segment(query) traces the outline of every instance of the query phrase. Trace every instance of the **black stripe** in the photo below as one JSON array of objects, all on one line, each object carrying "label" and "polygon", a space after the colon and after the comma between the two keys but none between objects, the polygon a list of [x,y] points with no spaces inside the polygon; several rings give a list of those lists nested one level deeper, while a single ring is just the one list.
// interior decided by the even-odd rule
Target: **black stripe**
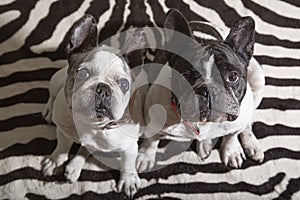
[{"label": "black stripe", "polygon": [[147,26],[152,27],[154,26],[152,22],[150,21],[149,17],[146,13],[146,6],[139,0],[131,0],[129,8],[131,12],[130,12],[129,16],[128,16],[123,30],[126,30],[130,28],[131,26],[136,27],[143,27]]},{"label": "black stripe", "polygon": [[300,79],[282,79],[267,77],[265,77],[266,85],[283,86],[300,86]]},{"label": "black stripe", "polygon": [[18,127],[28,127],[41,124],[45,124],[46,122],[42,117],[41,113],[31,113],[33,114],[29,114],[15,117],[5,120],[1,120],[0,123],[0,132],[3,131],[8,131],[14,129]]},{"label": "black stripe", "polygon": [[165,14],[161,5],[160,5],[158,1],[154,0],[147,0],[147,4],[148,2],[151,7],[151,10],[153,14],[153,18],[158,27],[162,27],[164,26]]},{"label": "black stripe", "polygon": [[279,15],[273,11],[256,3],[252,1],[246,0],[242,0],[244,6],[252,11],[264,21],[270,24],[275,25],[281,27],[297,28],[297,30],[300,26],[300,20],[294,19],[293,19]]},{"label": "black stripe", "polygon": [[40,88],[36,88],[29,90],[23,94],[19,94],[5,99],[0,99],[0,108],[2,107],[11,106],[20,103],[46,103],[48,99],[49,94],[48,89]]},{"label": "black stripe", "polygon": [[[56,146],[56,140],[50,140],[43,138],[36,138],[26,144],[15,144],[1,151],[0,152],[0,159],[9,158],[7,157],[16,156],[35,155],[50,155],[53,151]],[[48,131],[46,125],[45,126],[45,131]],[[20,133],[20,138],[22,135],[22,133]],[[41,132],[41,137],[43,136]]]},{"label": "black stripe", "polygon": [[265,64],[275,66],[299,66],[300,60],[300,59],[284,58],[276,58],[268,56],[254,56],[260,64]]},{"label": "black stripe", "polygon": [[24,82],[37,81],[50,80],[51,76],[59,69],[51,68],[45,68],[47,69],[42,69],[31,71],[21,72],[17,72],[10,75],[6,77],[0,78],[0,87],[6,86],[17,82]]},{"label": "black stripe", "polygon": [[[75,12],[79,9],[83,2],[82,0],[73,0],[72,3],[68,3],[66,7],[66,2],[62,1],[58,1],[53,3],[50,7],[48,15],[40,21],[36,28],[35,28],[26,40],[26,42],[25,46],[29,47],[33,45],[39,44],[46,40],[50,38],[54,32],[56,27],[60,21],[64,18]],[[66,27],[67,29],[71,29],[71,24],[70,27]]]},{"label": "black stripe", "polygon": [[300,7],[300,2],[296,0],[280,0],[282,1],[290,4],[297,7]]},{"label": "black stripe", "polygon": [[269,136],[273,136],[288,135],[292,135],[299,136],[300,134],[300,127],[298,128],[289,127],[284,125],[278,124],[271,126],[265,124],[261,122],[255,122],[253,125],[253,130],[257,138],[261,139]]},{"label": "black stripe", "polygon": [[184,3],[183,1],[166,0],[165,3],[168,8],[175,8],[181,11],[184,15],[188,22],[189,21],[209,21],[202,16],[197,13],[196,13],[191,10],[189,5]]},{"label": "black stripe", "polygon": [[118,29],[119,30],[123,23],[122,21],[123,21],[124,10],[126,5],[126,1],[125,0],[121,0],[117,2],[113,9],[112,14],[110,17],[110,19],[106,23],[102,30],[100,30],[99,37],[99,42],[102,42],[107,39],[113,35],[117,33]]},{"label": "black stripe", "polygon": [[[237,13],[235,9],[228,7],[224,1],[215,0],[205,1],[200,0],[196,0],[198,4],[208,8],[210,8],[218,13],[226,25],[227,27],[231,27],[235,21],[242,17]],[[272,35],[266,35],[260,34],[256,32],[256,42],[268,45],[277,45],[289,48],[300,48],[300,42],[294,42],[287,40],[282,40]],[[201,15],[201,13],[198,14]]]},{"label": "black stripe", "polygon": [[[59,199],[60,200],[99,200],[116,200],[127,199],[127,196],[123,193],[122,192],[120,193],[113,191],[105,193],[101,193],[101,194],[90,191],[88,191],[84,193],[79,195],[77,194],[72,194],[69,196],[65,198]],[[44,196],[42,195],[32,194],[34,193],[29,193],[25,196],[31,200],[41,200],[48,199]]]},{"label": "black stripe", "polygon": [[263,98],[261,103],[258,108],[259,109],[276,109],[284,111],[287,110],[291,110],[300,109],[300,102],[299,100],[291,99],[287,99],[269,98]]},{"label": "black stripe", "polygon": [[[14,34],[28,21],[29,17],[30,11],[35,7],[37,0],[27,0],[26,2],[24,1],[15,1],[10,4],[2,6],[0,6],[0,14],[12,10],[16,10],[20,11],[21,15],[16,19],[0,28],[0,33],[1,31],[0,38],[0,43],[4,41],[10,37]],[[2,62],[0,58],[0,63]]]},{"label": "black stripe", "polygon": [[260,34],[256,32],[255,36],[255,40],[257,44],[258,43],[264,44],[270,46],[280,46],[292,49],[299,49],[300,47],[300,42],[295,42],[287,40],[281,39],[279,39],[272,35],[266,35]]},{"label": "black stripe", "polygon": [[293,195],[294,194],[299,191],[300,191],[300,178],[296,178],[294,179],[290,179],[285,191],[281,193],[278,197],[273,199],[274,200],[287,200],[292,199]]},{"label": "black stripe", "polygon": [[104,0],[100,1],[94,0],[91,3],[91,5],[86,12],[86,14],[91,14],[96,20],[98,24],[98,21],[99,17],[103,15],[103,13],[107,11],[109,8],[109,4],[110,4],[109,0]]},{"label": "black stripe", "polygon": [[260,185],[255,185],[243,182],[232,184],[224,182],[218,183],[195,182],[191,183],[183,183],[185,184],[178,183],[166,184],[158,183],[145,188],[140,189],[140,190],[135,196],[136,198],[148,194],[153,194],[161,193],[159,194],[168,193],[182,193],[186,194],[209,193],[219,193],[223,192],[232,193],[240,191],[241,192],[249,192],[253,194],[261,195],[270,193],[274,191],[274,187],[278,184],[282,182],[285,176],[285,173],[279,173],[274,176],[269,178],[269,180],[264,183]]}]

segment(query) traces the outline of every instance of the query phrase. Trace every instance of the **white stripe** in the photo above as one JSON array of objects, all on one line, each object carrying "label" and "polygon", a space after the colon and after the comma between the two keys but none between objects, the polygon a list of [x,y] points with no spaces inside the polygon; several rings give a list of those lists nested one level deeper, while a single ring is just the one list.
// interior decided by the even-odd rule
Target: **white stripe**
[{"label": "white stripe", "polygon": [[263,109],[261,110],[259,109],[255,111],[254,120],[254,121],[261,122],[266,123],[264,124],[271,125],[280,124],[291,127],[295,127],[299,128],[300,126],[300,122],[299,118],[300,114],[300,110],[289,110],[283,111],[272,109]]},{"label": "white stripe", "polygon": [[27,104],[22,103],[11,106],[5,107],[0,107],[0,111],[1,115],[0,116],[0,120],[6,120],[13,117],[18,116],[27,115],[40,112],[44,109],[45,105],[46,104],[41,104],[33,103]]},{"label": "white stripe", "polygon": [[31,82],[16,82],[18,83],[8,85],[1,88],[0,99],[0,100],[3,99],[15,96],[16,95],[22,94],[32,89],[37,88],[43,88],[48,89],[49,85],[49,81],[33,81]]},{"label": "white stripe", "polygon": [[276,86],[266,85],[264,91],[264,97],[268,97],[272,98],[272,97],[284,99],[289,99],[289,98],[293,99],[300,100],[300,88],[299,86],[295,87],[280,87]]},{"label": "white stripe", "polygon": [[106,11],[101,15],[100,16],[98,20],[97,28],[101,31],[101,29],[105,26],[106,22],[108,22],[110,18],[113,13],[113,9],[116,4],[116,1],[114,0],[110,0],[109,3],[109,9]]},{"label": "white stripe", "polygon": [[22,13],[18,10],[10,10],[10,11],[2,13],[1,15],[0,13],[0,20],[1,18],[0,24],[0,28],[1,28],[7,24],[18,18],[21,14]]},{"label": "white stripe", "polygon": [[204,17],[213,24],[216,24],[227,33],[228,32],[229,34],[229,29],[225,24],[217,12],[209,8],[205,7],[204,7],[193,1],[185,0],[183,0],[189,7],[193,12],[199,15]]},{"label": "white stripe", "polygon": [[297,192],[293,194],[291,199],[300,199],[300,190],[298,191]]},{"label": "white stripe", "polygon": [[25,44],[26,39],[32,32],[37,26],[40,21],[41,20],[48,15],[51,4],[59,0],[41,0],[36,3],[36,4],[34,9],[30,11],[29,18],[25,24],[10,38],[6,40],[2,43],[0,45],[0,56],[7,52],[9,52],[17,50]]},{"label": "white stripe", "polygon": [[[160,195],[161,198],[168,198],[180,199],[197,200],[201,199],[214,200],[253,200],[267,200],[272,199],[278,197],[278,195],[277,191],[263,195],[258,195],[248,192],[240,192],[236,191],[238,192],[229,192],[203,193],[184,193],[166,192]],[[201,192],[201,188],[199,188],[199,192]]]},{"label": "white stripe", "polygon": [[57,49],[62,42],[68,31],[74,23],[82,17],[90,6],[90,4],[92,0],[85,0],[87,1],[83,1],[83,2],[79,9],[61,20],[60,21],[57,25],[53,33],[52,34],[51,38],[48,39],[39,44],[30,47],[31,50],[35,53],[39,54],[47,50],[52,52],[57,50]]},{"label": "white stripe", "polygon": [[291,49],[278,46],[273,46],[257,43],[256,42],[255,47],[254,55],[263,55],[261,56],[267,55],[271,55],[272,57],[279,58],[288,58],[299,59],[300,57],[300,53],[299,49]]},{"label": "white stripe", "polygon": [[[178,174],[170,176],[166,179],[161,179],[159,183],[166,184],[174,183],[179,184],[184,184],[196,182],[215,183],[225,182],[229,184],[236,184],[241,181],[245,182],[249,184],[258,185],[262,184],[267,181],[272,176],[276,176],[279,168],[282,172],[286,173],[287,177],[292,178],[296,178],[299,176],[296,172],[298,168],[297,164],[300,164],[300,160],[292,160],[284,158],[281,159],[269,161],[263,164],[247,168],[242,170],[238,169],[234,169],[229,172],[225,173],[206,173],[198,172],[194,174]],[[273,168],[274,164],[276,164],[276,168]],[[242,178],[236,178],[240,176]],[[289,166],[288,168],[285,166]]]},{"label": "white stripe", "polygon": [[276,26],[272,24],[270,24],[264,21],[258,16],[249,9],[245,8],[241,1],[237,1],[225,0],[225,2],[228,6],[232,8],[242,17],[251,15],[250,16],[255,20],[256,24],[256,30],[258,33],[272,35],[276,32],[275,36],[282,40],[289,40],[294,42],[299,41],[300,41],[299,34],[300,36],[300,29],[294,28],[288,28]]},{"label": "white stripe", "polygon": [[211,35],[198,31],[193,31],[193,35],[197,37],[202,39],[213,40],[218,40],[216,38]]},{"label": "white stripe", "polygon": [[42,57],[38,57],[40,58],[32,58],[19,60],[13,63],[2,65],[0,65],[1,69],[0,74],[0,78],[2,77],[6,77],[14,73],[20,72],[24,72],[37,70],[41,69],[52,68],[58,69],[63,67],[67,65],[67,61],[66,60],[62,60],[52,61],[48,58]]},{"label": "white stripe", "polygon": [[158,2],[162,8],[164,13],[167,13],[169,9],[166,5],[165,2],[165,0],[158,0]]},{"label": "white stripe", "polygon": [[154,13],[152,11],[151,7],[148,2],[148,0],[144,0],[144,4],[146,7],[146,13],[148,16],[151,22],[153,23],[154,27],[157,27],[157,25],[154,19]]},{"label": "white stripe", "polygon": [[[110,42],[109,46],[111,46],[115,48],[120,49],[122,48],[122,44],[120,44],[119,39],[121,33],[120,32],[124,29],[125,25],[125,24],[127,21],[128,16],[130,15],[131,11],[129,8],[131,3],[129,1],[125,6],[123,16],[122,24],[118,30],[117,32],[116,30],[117,33],[109,38]],[[133,30],[126,30],[133,33],[135,31]],[[127,36],[128,36],[128,34],[124,34]]]},{"label": "white stripe", "polygon": [[0,151],[15,144],[20,143],[22,144],[27,143],[34,139],[39,138],[45,138],[51,140],[56,139],[56,128],[55,126],[43,125],[35,125],[37,126],[25,127],[15,128],[15,129],[8,131],[1,132],[0,149]]},{"label": "white stripe", "polygon": [[17,1],[18,0],[1,0],[0,2],[0,6],[1,6],[5,5],[10,4]]},{"label": "white stripe", "polygon": [[251,0],[254,2],[280,15],[285,17],[292,18],[298,20],[300,19],[300,8],[296,6],[290,4],[286,2],[278,0],[267,1],[255,0]]},{"label": "white stripe", "polygon": [[291,66],[293,67],[287,66],[288,67],[283,66],[277,67],[279,66],[262,65],[263,70],[266,77],[269,77],[283,79],[299,79],[300,70],[300,66]]}]

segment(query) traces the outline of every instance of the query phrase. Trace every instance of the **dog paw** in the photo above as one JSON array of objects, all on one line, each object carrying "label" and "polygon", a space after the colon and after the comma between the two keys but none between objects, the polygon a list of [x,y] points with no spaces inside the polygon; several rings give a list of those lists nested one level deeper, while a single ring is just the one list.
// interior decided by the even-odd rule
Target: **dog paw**
[{"label": "dog paw", "polygon": [[82,169],[81,167],[77,167],[72,165],[67,165],[65,169],[65,171],[64,175],[67,180],[72,183],[76,181],[77,181],[80,176]]},{"label": "dog paw", "polygon": [[244,159],[245,160],[246,158],[243,149],[240,144],[239,145],[235,145],[227,146],[225,144],[225,146],[221,148],[221,158],[223,162],[226,166],[228,165],[235,168],[241,168]]},{"label": "dog paw", "polygon": [[54,173],[54,171],[57,166],[55,162],[53,162],[51,158],[46,158],[42,161],[41,166],[42,164],[42,172],[44,176],[52,176]]},{"label": "dog paw", "polygon": [[149,171],[154,167],[155,163],[156,152],[154,151],[155,152],[147,153],[140,152],[137,158],[137,164],[136,164],[138,172],[142,172]]},{"label": "dog paw", "polygon": [[206,140],[199,142],[198,140],[196,145],[197,149],[197,153],[199,157],[203,160],[209,157],[211,153],[213,147],[212,146],[212,140]]},{"label": "dog paw", "polygon": [[118,192],[119,192],[123,191],[129,198],[133,198],[133,197],[136,193],[137,192],[140,185],[140,179],[137,173],[127,173],[123,172],[125,173],[121,173],[121,176],[117,186]]},{"label": "dog paw", "polygon": [[256,139],[251,141],[249,141],[242,143],[246,154],[247,154],[247,156],[256,161],[261,162],[264,160],[264,153],[261,147]]}]

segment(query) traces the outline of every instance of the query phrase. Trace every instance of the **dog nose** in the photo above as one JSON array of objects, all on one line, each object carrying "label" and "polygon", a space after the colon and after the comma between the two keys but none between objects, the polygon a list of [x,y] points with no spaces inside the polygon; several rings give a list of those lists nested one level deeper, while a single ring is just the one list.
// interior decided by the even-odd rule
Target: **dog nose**
[{"label": "dog nose", "polygon": [[199,91],[199,95],[200,95],[206,98],[209,98],[209,92],[207,88],[208,87],[201,87]]},{"label": "dog nose", "polygon": [[100,83],[97,85],[96,92],[97,97],[98,97],[103,100],[107,100],[105,99],[110,98],[112,92],[110,86],[108,84],[104,83]]}]

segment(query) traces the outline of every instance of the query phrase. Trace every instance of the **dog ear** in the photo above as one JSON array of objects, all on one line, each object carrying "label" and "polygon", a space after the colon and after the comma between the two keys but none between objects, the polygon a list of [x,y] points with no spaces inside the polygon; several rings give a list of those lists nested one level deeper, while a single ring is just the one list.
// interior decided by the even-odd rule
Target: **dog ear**
[{"label": "dog ear", "polygon": [[92,49],[97,46],[97,25],[96,21],[93,16],[86,14],[81,18],[77,21],[74,24],[71,29],[71,34],[68,43],[66,47],[66,52],[69,59],[73,54],[79,53],[83,53]]},{"label": "dog ear", "polygon": [[[192,32],[188,23],[186,19],[179,10],[175,9],[171,9],[167,12],[164,25],[164,28],[170,29],[181,33],[193,38]],[[173,42],[178,43],[178,40],[174,41],[176,38],[174,38],[174,32],[172,31],[167,31],[166,29],[165,33],[166,43],[170,43]]]},{"label": "dog ear", "polygon": [[235,22],[231,29],[229,34],[226,39],[225,42],[227,44],[239,55],[248,63],[251,58],[253,55],[254,46],[255,38],[255,24],[254,20],[250,17],[245,17]]},{"label": "dog ear", "polygon": [[120,53],[127,61],[131,69],[132,68],[141,65],[143,62],[143,56],[146,50],[147,42],[145,31],[137,29],[132,36],[126,41],[121,49]]}]

